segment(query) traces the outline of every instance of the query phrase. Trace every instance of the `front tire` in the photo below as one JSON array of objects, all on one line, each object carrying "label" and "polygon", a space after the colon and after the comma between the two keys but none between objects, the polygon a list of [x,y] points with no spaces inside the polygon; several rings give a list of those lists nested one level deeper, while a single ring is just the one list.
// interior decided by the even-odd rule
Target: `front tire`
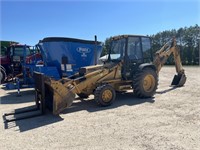
[{"label": "front tire", "polygon": [[147,68],[137,72],[134,76],[133,81],[133,89],[136,96],[140,98],[147,98],[151,97],[155,94],[158,84],[158,77],[156,71],[150,68]]},{"label": "front tire", "polygon": [[107,106],[111,105],[114,101],[116,97],[116,94],[115,90],[112,86],[108,85],[103,85],[98,87],[97,87],[94,94],[95,100],[96,101],[98,105],[103,106]]}]

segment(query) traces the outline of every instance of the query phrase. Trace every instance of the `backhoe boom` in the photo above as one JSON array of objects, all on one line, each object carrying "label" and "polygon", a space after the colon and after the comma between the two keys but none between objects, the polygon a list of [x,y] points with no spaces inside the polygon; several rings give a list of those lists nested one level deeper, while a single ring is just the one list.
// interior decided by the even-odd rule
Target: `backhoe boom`
[{"label": "backhoe boom", "polygon": [[155,53],[155,58],[153,62],[154,66],[155,65],[157,72],[158,75],[162,67],[166,62],[168,58],[169,58],[171,54],[173,54],[174,62],[175,62],[175,66],[177,74],[178,75],[175,75],[171,85],[182,86],[185,84],[186,80],[186,78],[182,64],[180,56],[180,51],[177,45],[175,37],[174,39],[173,37],[172,41],[168,42],[159,50]]}]

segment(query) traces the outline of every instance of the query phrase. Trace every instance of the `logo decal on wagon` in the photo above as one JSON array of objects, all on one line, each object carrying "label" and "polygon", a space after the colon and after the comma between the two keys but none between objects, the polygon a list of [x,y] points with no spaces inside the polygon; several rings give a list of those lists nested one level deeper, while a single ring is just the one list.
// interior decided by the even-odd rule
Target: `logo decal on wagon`
[{"label": "logo decal on wagon", "polygon": [[76,51],[83,54],[80,56],[84,57],[88,57],[87,56],[86,54],[91,52],[90,48],[84,47],[79,47],[75,50],[78,50]]}]

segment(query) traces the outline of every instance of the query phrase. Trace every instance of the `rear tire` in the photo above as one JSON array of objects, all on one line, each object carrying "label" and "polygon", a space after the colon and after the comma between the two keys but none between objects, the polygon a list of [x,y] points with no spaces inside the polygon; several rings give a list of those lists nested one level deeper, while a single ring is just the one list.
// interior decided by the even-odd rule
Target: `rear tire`
[{"label": "rear tire", "polygon": [[98,105],[103,106],[107,106],[111,105],[114,101],[116,97],[116,93],[113,87],[109,85],[104,85],[97,87],[94,94],[95,100],[96,101]]},{"label": "rear tire", "polygon": [[0,67],[0,68],[4,70],[6,73],[6,71],[5,67],[1,66]]},{"label": "rear tire", "polygon": [[3,68],[0,68],[0,82],[3,83],[5,81],[7,76],[6,73]]},{"label": "rear tire", "polygon": [[155,94],[158,84],[158,77],[156,71],[150,68],[146,68],[146,69],[138,71],[134,76],[133,79],[133,89],[136,96],[140,98],[147,98],[151,97]]}]

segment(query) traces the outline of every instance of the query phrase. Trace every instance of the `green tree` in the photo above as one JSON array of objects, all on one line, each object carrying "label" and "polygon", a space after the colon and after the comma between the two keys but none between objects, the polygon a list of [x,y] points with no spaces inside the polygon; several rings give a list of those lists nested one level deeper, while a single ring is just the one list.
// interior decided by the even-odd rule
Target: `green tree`
[{"label": "green tree", "polygon": [[[181,59],[182,59],[182,63],[186,65],[196,65],[199,63],[198,52],[198,38],[197,38],[200,34],[200,27],[197,25],[194,26],[181,28],[180,28],[177,30],[174,29],[161,32],[151,36],[153,42],[152,43],[153,52],[156,53],[154,52],[162,47],[162,45],[163,45],[173,37],[176,37],[177,43],[180,49]],[[166,64],[172,64],[174,63],[172,58],[169,58]]]},{"label": "green tree", "polygon": [[103,45],[103,49],[101,55],[102,56],[106,55],[107,53],[108,55],[108,52],[111,46],[111,36],[110,38],[106,38],[106,39]]},{"label": "green tree", "polygon": [[[200,26],[196,24],[196,25],[188,27],[182,27],[176,30],[177,29],[168,30],[156,33],[156,34],[150,36],[152,40],[152,51],[154,55],[157,50],[158,50],[167,42],[174,37],[176,37],[177,43],[180,49],[181,58],[183,65],[198,65],[199,63],[199,39],[198,39],[200,35]],[[102,55],[103,56],[107,54],[109,49],[110,49],[111,37],[109,38],[107,38],[104,43]],[[172,58],[169,58],[166,64],[170,64],[168,65],[174,64],[174,62]]]}]

